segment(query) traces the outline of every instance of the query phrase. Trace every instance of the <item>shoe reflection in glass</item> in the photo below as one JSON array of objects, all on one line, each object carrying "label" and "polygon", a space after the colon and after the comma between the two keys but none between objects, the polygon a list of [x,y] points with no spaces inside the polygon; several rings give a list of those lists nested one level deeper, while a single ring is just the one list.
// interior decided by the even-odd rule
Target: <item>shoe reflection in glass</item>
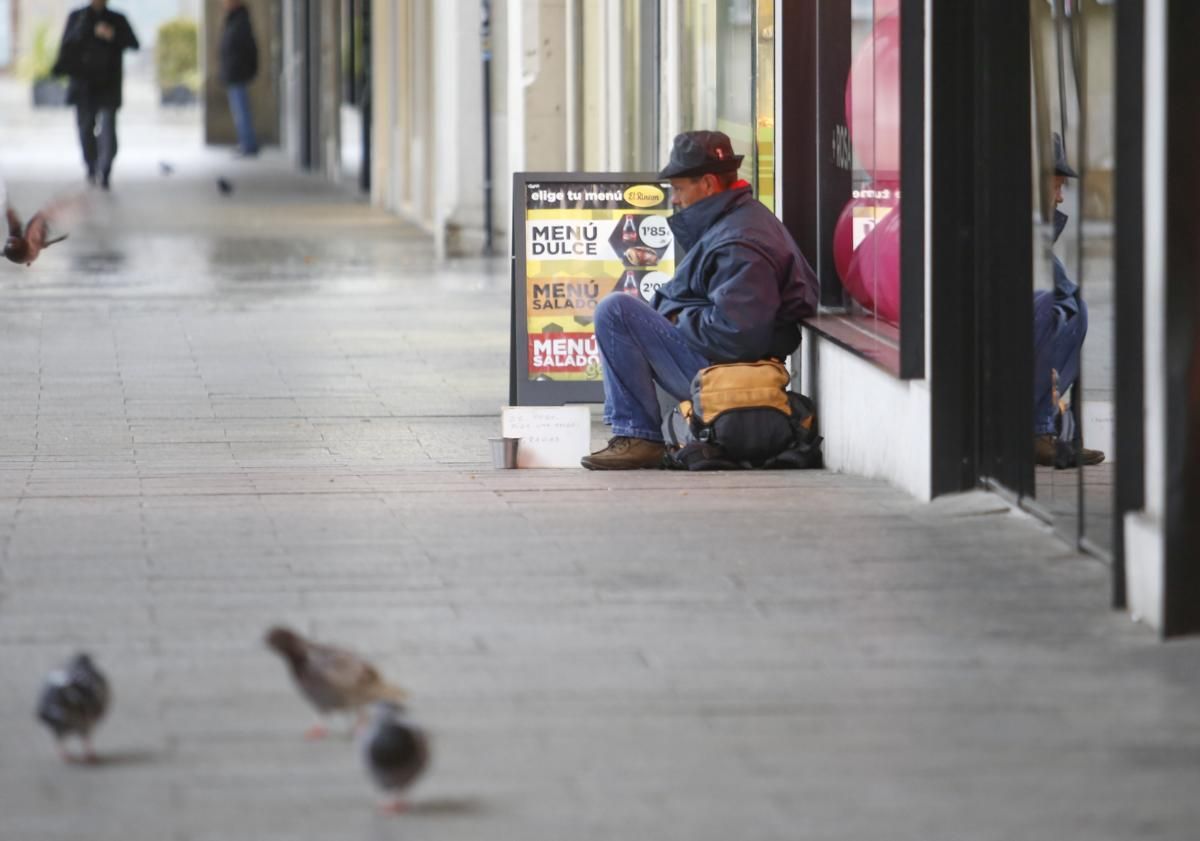
[{"label": "shoe reflection in glass", "polygon": [[1105,454],[1101,451],[1089,449],[1080,446],[1076,453],[1076,428],[1074,418],[1066,399],[1061,396],[1059,389],[1059,377],[1057,369],[1050,369],[1051,395],[1056,412],[1054,423],[1055,432],[1036,434],[1034,440],[1035,464],[1043,466],[1050,466],[1061,469],[1079,466],[1092,466],[1104,462]]}]

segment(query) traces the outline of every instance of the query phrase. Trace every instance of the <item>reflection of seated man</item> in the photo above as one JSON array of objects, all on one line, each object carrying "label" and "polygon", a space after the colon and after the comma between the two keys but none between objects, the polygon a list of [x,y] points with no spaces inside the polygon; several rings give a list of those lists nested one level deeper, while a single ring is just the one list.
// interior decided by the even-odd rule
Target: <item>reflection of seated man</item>
[{"label": "reflection of seated man", "polygon": [[[1068,277],[1065,266],[1057,256],[1053,255],[1054,291],[1035,291],[1033,304],[1034,316],[1033,329],[1034,339],[1035,457],[1037,465],[1055,465],[1055,447],[1059,409],[1056,399],[1074,385],[1079,375],[1081,350],[1088,326],[1088,310],[1081,297],[1079,286]],[[1067,178],[1075,178],[1079,175],[1068,165],[1061,136],[1056,133],[1053,138],[1055,168],[1054,181],[1054,198],[1056,207],[1064,202],[1063,189]],[[1078,460],[1080,464],[1093,465],[1104,460],[1104,453],[1095,450],[1081,449]],[[1068,216],[1056,208],[1054,216],[1055,242],[1065,228]],[[1057,372],[1057,389],[1054,381]]]},{"label": "reflection of seated man", "polygon": [[752,196],[750,184],[736,179],[742,156],[734,156],[728,136],[720,132],[696,131],[677,135],[668,165],[659,175],[670,180],[675,212],[669,220],[679,252],[686,250],[673,279],[658,290],[651,305],[631,295],[611,294],[602,299],[595,313],[595,330],[604,367],[605,421],[615,433],[606,448],[581,460],[588,469],[631,469],[660,467],[664,451],[655,383],[676,399],[686,399],[695,373],[711,364],[787,357],[800,344],[799,320],[815,313],[818,294],[817,277],[778,218]]}]

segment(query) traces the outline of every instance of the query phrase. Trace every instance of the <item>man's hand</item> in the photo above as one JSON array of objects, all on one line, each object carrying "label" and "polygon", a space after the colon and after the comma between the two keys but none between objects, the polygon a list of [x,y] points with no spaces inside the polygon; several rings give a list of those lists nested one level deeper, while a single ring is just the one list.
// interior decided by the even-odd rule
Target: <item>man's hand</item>
[{"label": "man's hand", "polygon": [[115,36],[115,29],[108,23],[101,21],[96,24],[94,31],[95,36],[106,41],[111,41]]}]

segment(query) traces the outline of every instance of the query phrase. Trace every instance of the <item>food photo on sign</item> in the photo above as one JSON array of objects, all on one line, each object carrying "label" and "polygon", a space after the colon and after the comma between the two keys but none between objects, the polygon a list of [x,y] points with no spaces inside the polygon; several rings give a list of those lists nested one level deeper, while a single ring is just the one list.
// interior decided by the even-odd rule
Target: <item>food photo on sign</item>
[{"label": "food photo on sign", "polygon": [[612,291],[638,296],[649,302],[662,284],[670,280],[670,276],[657,268],[668,257],[673,258],[673,236],[665,216],[656,213],[652,215],[625,213],[609,238],[609,244],[620,257],[625,269],[620,280]]}]

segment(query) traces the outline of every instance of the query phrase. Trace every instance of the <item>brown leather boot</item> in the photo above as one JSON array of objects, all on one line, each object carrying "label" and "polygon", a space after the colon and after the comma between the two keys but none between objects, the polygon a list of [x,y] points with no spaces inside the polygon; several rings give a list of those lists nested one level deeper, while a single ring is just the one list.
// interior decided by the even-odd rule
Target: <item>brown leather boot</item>
[{"label": "brown leather boot", "polygon": [[581,459],[582,467],[593,470],[657,469],[661,467],[665,451],[664,443],[625,436],[614,436],[604,449]]},{"label": "brown leather boot", "polygon": [[[1035,454],[1035,464],[1056,467],[1056,445],[1057,437],[1052,434],[1036,435],[1034,440]],[[1068,466],[1090,466],[1098,464],[1104,461],[1106,455],[1101,451],[1081,448],[1078,454],[1077,464]]]}]

